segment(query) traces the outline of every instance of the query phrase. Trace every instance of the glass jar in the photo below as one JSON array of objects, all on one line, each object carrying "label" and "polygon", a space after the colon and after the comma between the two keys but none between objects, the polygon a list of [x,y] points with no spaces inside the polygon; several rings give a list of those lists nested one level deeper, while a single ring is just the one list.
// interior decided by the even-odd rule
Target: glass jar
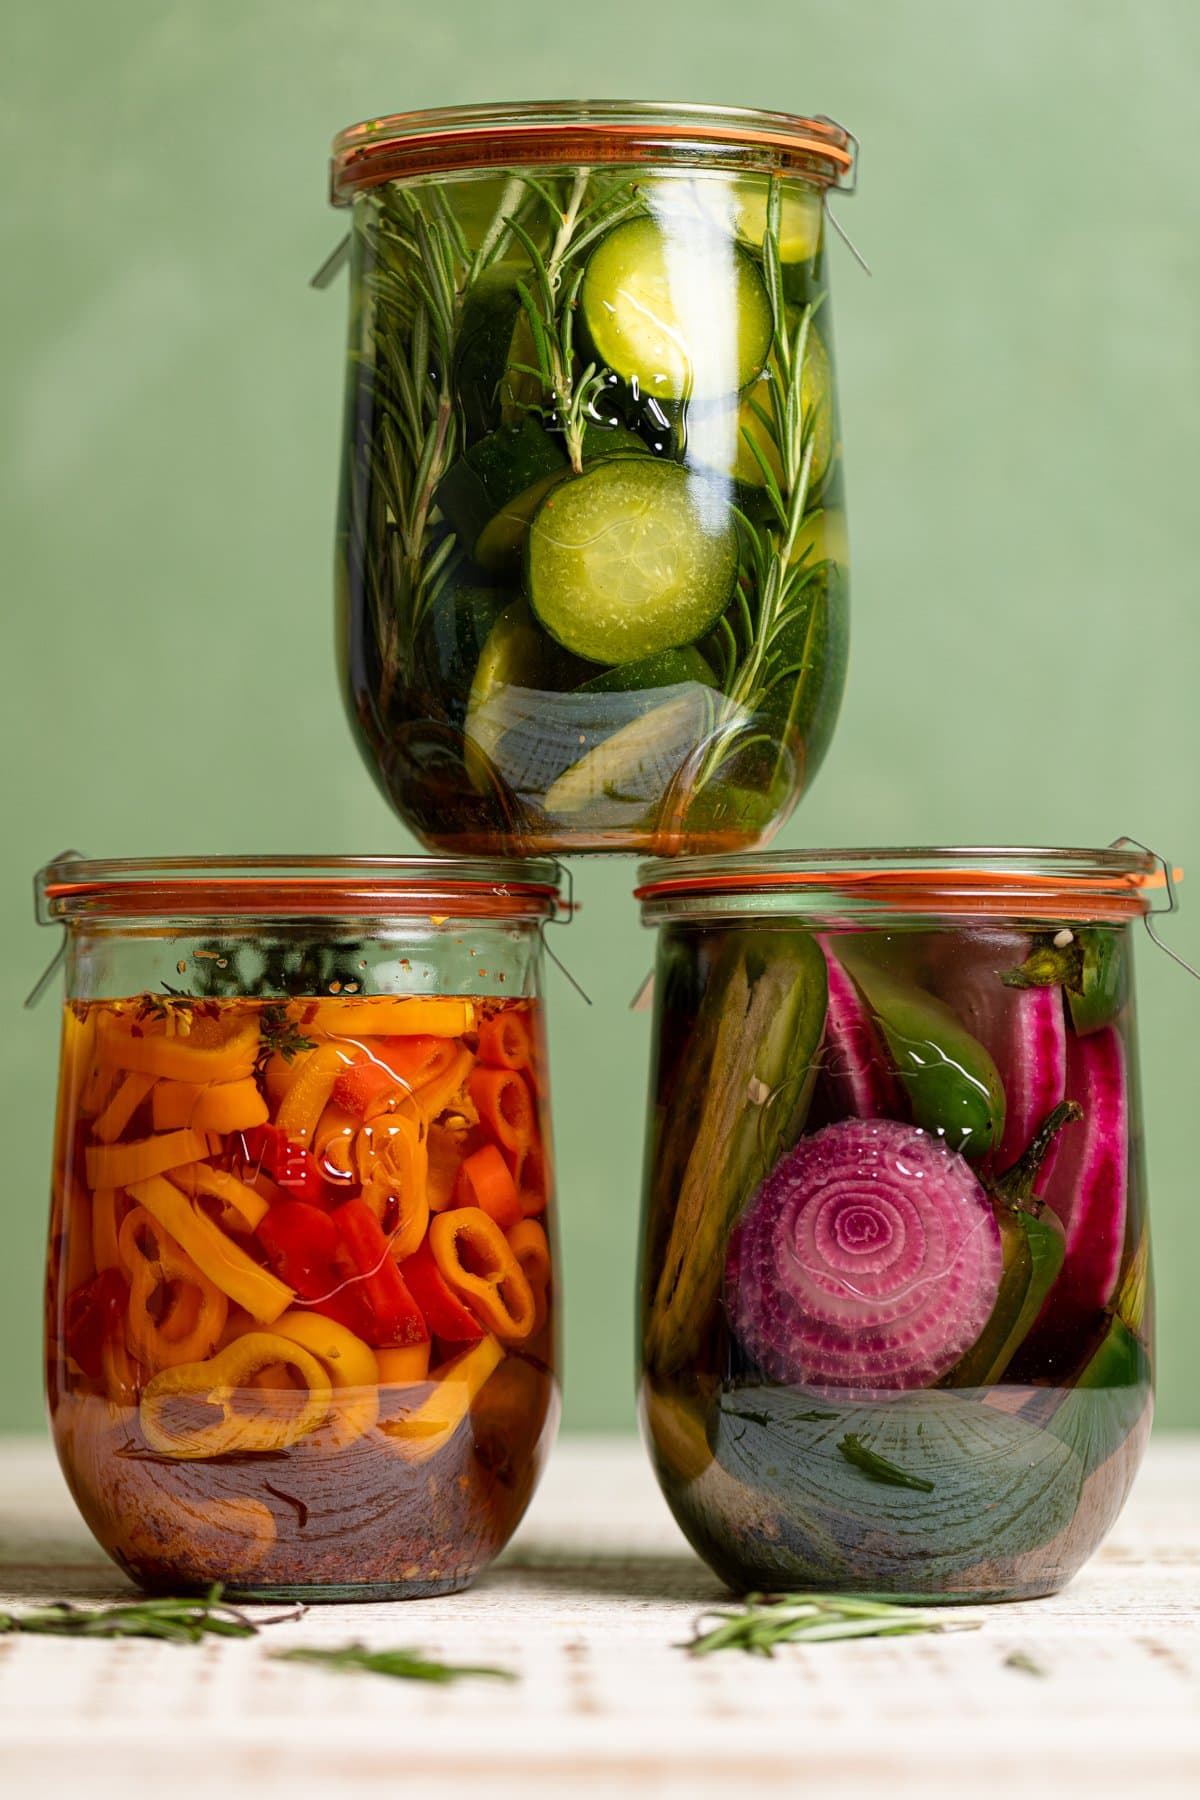
[{"label": "glass jar", "polygon": [[1150,855],[1115,849],[871,851],[647,865],[639,891],[645,920],[660,927],[641,1271],[642,1419],[660,1484],[695,1549],[732,1588],[840,1590],[957,1601],[1033,1597],[1057,1590],[1095,1549],[1123,1506],[1151,1423],[1152,1320],[1130,938],[1158,866]]},{"label": "glass jar", "polygon": [[423,1597],[463,1588],[505,1545],[534,1491],[558,1418],[551,1156],[540,988],[541,929],[558,904],[554,865],[373,858],[56,862],[37,878],[39,918],[66,925],[66,997],[53,1171],[47,1304],[47,1381],[52,1428],[63,1471],[84,1518],[103,1548],[144,1588],[332,1599]]},{"label": "glass jar", "polygon": [[334,141],[332,198],[352,210],[350,340],[337,566],[338,643],[351,724],[369,767],[398,814],[430,848],[461,853],[735,851],[765,840],[786,819],[822,761],[836,721],[846,669],[848,557],[825,243],[824,190],[852,185],[854,140],[830,120],[715,108],[578,102],[414,113],[353,126]]}]

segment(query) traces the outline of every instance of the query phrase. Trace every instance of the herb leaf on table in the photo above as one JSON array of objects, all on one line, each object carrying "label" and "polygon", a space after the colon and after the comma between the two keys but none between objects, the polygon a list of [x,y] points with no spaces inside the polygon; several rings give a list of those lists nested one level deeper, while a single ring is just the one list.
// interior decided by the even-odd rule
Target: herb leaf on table
[{"label": "herb leaf on table", "polygon": [[[823,1642],[854,1638],[936,1633],[979,1628],[977,1622],[949,1620],[913,1610],[908,1606],[839,1595],[793,1593],[774,1596],[750,1594],[740,1612],[712,1611],[701,1615],[694,1638],[685,1646],[694,1656],[736,1648],[750,1654],[772,1656],[778,1644]],[[705,1632],[698,1628],[709,1618],[721,1622]]]},{"label": "herb leaf on table", "polygon": [[[0,1612],[0,1634],[15,1633],[98,1638],[135,1637],[182,1643],[198,1643],[207,1635],[244,1638],[256,1635],[261,1628],[238,1609],[223,1602],[219,1584],[202,1599],[155,1598],[100,1607],[86,1607],[62,1601],[16,1613]],[[289,1619],[299,1616],[297,1611],[280,1616]]]},{"label": "herb leaf on table", "polygon": [[334,1649],[301,1647],[273,1653],[272,1660],[284,1662],[304,1662],[344,1672],[368,1672],[393,1678],[447,1684],[463,1678],[478,1677],[513,1681],[518,1679],[513,1671],[497,1667],[448,1664],[426,1658],[418,1651],[407,1648],[371,1650],[359,1641]]}]

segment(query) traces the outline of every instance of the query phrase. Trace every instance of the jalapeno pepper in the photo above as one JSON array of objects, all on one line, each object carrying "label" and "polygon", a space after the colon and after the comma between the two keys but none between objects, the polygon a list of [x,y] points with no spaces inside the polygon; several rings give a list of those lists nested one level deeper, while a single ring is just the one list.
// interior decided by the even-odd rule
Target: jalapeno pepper
[{"label": "jalapeno pepper", "polygon": [[98,1381],[103,1374],[103,1351],[106,1340],[119,1334],[129,1294],[128,1282],[118,1269],[110,1267],[102,1270],[67,1296],[63,1316],[63,1340],[66,1352],[89,1380]]}]

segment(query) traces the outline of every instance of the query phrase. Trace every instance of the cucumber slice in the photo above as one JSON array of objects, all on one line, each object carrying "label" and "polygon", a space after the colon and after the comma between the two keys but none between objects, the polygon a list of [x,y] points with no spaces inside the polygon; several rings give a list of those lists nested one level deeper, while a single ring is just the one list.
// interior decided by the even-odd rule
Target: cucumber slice
[{"label": "cucumber slice", "polygon": [[[776,481],[782,485],[784,471],[775,445],[771,385],[774,377],[768,369],[753,383],[736,407],[692,415],[688,422],[687,455],[690,463],[731,478],[744,486],[762,490],[766,485],[762,464],[747,441],[747,433],[760,450]],[[816,327],[810,324],[801,387],[801,403],[806,419],[814,416],[815,428],[808,491],[814,496],[828,472],[834,449],[833,404],[829,358]]]},{"label": "cucumber slice", "polygon": [[461,728],[465,719],[471,687],[481,655],[499,616],[511,602],[511,592],[467,584],[445,588],[422,620],[415,638],[413,663],[417,705],[438,720]]},{"label": "cucumber slice", "polygon": [[527,554],[528,590],[533,610],[549,634],[576,655],[611,665],[630,662],[692,642],[711,626],[729,601],[737,574],[738,544],[731,512],[720,490],[674,463],[648,457],[614,456],[557,485],[543,500],[530,527]]},{"label": "cucumber slice", "polygon": [[437,503],[471,558],[488,571],[502,571],[517,564],[529,521],[549,489],[566,473],[567,465],[561,439],[550,436],[536,420],[528,418],[518,425],[504,426],[475,445],[448,470],[437,490]]},{"label": "cucumber slice", "polygon": [[465,759],[472,782],[484,792],[490,785],[487,763],[495,763],[502,739],[544,697],[578,686],[589,677],[589,665],[570,656],[539,629],[524,598],[511,601],[496,614],[477,660],[467,702],[464,730],[467,741]]},{"label": "cucumber slice", "polygon": [[[666,225],[676,217],[705,221],[732,236],[757,254],[761,254],[767,225],[770,177],[753,175],[732,179],[716,174],[657,178],[646,186],[646,200],[654,216]],[[823,235],[824,210],[821,192],[795,179],[784,180],[780,197],[779,245],[781,264],[794,265],[811,261],[820,251]]]},{"label": "cucumber slice", "polygon": [[588,260],[580,297],[584,321],[598,358],[643,394],[666,399],[718,397],[744,387],[764,367],[772,338],[772,319],[766,290],[754,261],[705,223],[695,227],[680,217],[661,222],[641,216],[616,227],[601,239]]},{"label": "cucumber slice", "polygon": [[[546,792],[544,806],[550,816],[598,815],[594,822],[614,825],[634,822],[662,800],[703,731],[711,703],[705,690],[691,684],[682,690],[668,688],[665,699],[603,739],[555,780]],[[648,690],[644,698],[652,700],[658,690]]]},{"label": "cucumber slice", "polygon": [[579,691],[583,693],[609,693],[632,692],[654,688],[666,688],[691,682],[714,688],[717,684],[714,672],[699,650],[691,644],[683,648],[664,651],[631,664],[618,665],[583,683]]},{"label": "cucumber slice", "polygon": [[582,451],[585,464],[611,455],[649,455],[650,451],[645,441],[634,431],[617,422],[606,422],[592,421],[585,425],[582,438]]},{"label": "cucumber slice", "polygon": [[469,439],[477,439],[503,422],[519,423],[528,407],[541,401],[541,386],[537,377],[525,371],[537,365],[527,317],[516,284],[527,271],[513,264],[500,264],[483,272],[473,285],[465,302],[454,354],[453,382],[463,409]]}]

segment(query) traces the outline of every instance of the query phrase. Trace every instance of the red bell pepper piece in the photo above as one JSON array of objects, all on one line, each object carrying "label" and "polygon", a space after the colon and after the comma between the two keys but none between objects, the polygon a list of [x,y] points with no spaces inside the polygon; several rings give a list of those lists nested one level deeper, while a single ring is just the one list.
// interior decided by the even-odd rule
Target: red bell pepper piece
[{"label": "red bell pepper piece", "polygon": [[66,1351],[89,1380],[99,1380],[103,1372],[102,1353],[106,1338],[117,1335],[129,1298],[129,1286],[121,1272],[114,1267],[101,1271],[66,1297],[63,1318],[63,1340]]},{"label": "red bell pepper piece", "polygon": [[289,1138],[287,1132],[277,1125],[267,1124],[240,1132],[245,1161],[256,1168],[264,1170],[279,1186],[297,1199],[320,1206],[329,1199],[329,1192],[315,1160],[302,1142]]},{"label": "red bell pepper piece", "polygon": [[403,1347],[426,1341],[430,1335],[427,1324],[391,1253],[390,1245],[376,1216],[365,1202],[354,1198],[337,1207],[331,1216],[337,1230],[340,1246],[359,1277],[358,1289],[374,1321],[374,1332],[368,1341],[379,1347]]},{"label": "red bell pepper piece", "polygon": [[466,1306],[455,1296],[439,1270],[426,1239],[415,1253],[404,1261],[400,1269],[411,1293],[423,1313],[427,1326],[434,1336],[451,1343],[477,1342],[484,1335],[482,1326]]},{"label": "red bell pepper piece", "polygon": [[340,1267],[341,1240],[331,1213],[300,1200],[287,1199],[274,1204],[258,1225],[257,1235],[274,1273],[292,1289],[307,1307],[339,1322],[359,1337],[367,1340],[375,1327],[353,1273]]}]

